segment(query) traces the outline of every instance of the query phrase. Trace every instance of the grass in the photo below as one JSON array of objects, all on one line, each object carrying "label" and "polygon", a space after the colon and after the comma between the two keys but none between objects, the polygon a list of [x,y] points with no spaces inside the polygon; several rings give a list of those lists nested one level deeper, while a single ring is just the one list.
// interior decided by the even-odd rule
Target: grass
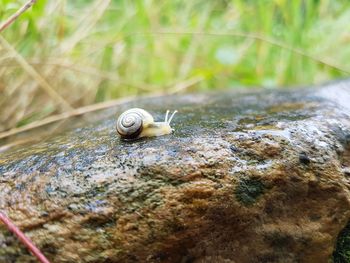
[{"label": "grass", "polygon": [[[34,7],[26,12],[9,28],[3,32],[0,43],[0,131],[22,126],[53,114],[65,112],[71,109],[116,98],[160,92],[166,93],[231,88],[246,86],[276,87],[314,84],[349,75],[350,41],[350,2],[346,0],[258,0],[206,1],[202,0],[184,1],[161,1],[151,0],[137,1],[115,0],[60,0],[54,1],[38,0]],[[26,1],[0,0],[0,21],[4,20],[17,10]]]}]

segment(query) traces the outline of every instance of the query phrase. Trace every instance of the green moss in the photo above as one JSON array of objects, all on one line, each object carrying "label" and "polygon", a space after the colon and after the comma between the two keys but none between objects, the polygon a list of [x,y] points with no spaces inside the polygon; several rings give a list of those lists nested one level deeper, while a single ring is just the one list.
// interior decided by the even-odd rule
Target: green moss
[{"label": "green moss", "polygon": [[336,263],[350,263],[350,222],[348,222],[347,226],[341,231],[338,237],[335,250],[333,253],[333,262]]},{"label": "green moss", "polygon": [[235,193],[236,199],[243,204],[247,206],[252,205],[261,194],[263,194],[264,190],[265,190],[265,186],[260,180],[252,178],[248,178],[250,179],[245,179],[241,180],[236,188]]}]

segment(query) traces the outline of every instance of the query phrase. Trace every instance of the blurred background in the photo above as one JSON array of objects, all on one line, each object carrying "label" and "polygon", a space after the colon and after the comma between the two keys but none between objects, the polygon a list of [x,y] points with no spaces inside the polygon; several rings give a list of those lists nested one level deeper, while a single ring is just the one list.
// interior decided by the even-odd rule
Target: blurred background
[{"label": "blurred background", "polygon": [[[190,1],[180,0],[165,1],[149,0],[140,1],[114,0],[38,0],[34,6],[28,10],[0,35],[0,132],[23,126],[59,113],[68,112],[80,107],[123,97],[157,93],[172,93],[248,87],[271,88],[284,88],[292,85],[305,86],[348,76],[350,71],[350,0],[220,0],[214,1],[194,0]],[[4,21],[24,4],[26,0],[0,0],[0,21]]]}]

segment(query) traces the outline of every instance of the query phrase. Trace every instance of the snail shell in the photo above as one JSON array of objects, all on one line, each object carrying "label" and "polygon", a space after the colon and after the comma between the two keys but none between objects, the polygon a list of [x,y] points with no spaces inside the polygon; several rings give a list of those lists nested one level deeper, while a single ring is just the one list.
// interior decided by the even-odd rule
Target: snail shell
[{"label": "snail shell", "polygon": [[139,137],[144,128],[148,126],[149,124],[154,123],[154,120],[151,114],[144,110],[139,108],[133,108],[126,111],[120,115],[117,121],[117,131],[123,139],[135,139]]}]

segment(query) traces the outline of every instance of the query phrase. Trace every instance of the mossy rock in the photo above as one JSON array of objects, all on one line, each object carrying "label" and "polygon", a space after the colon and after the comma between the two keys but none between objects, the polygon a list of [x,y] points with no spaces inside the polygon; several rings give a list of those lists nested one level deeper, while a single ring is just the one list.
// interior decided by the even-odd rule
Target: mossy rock
[{"label": "mossy rock", "polygon": [[[350,207],[349,181],[350,153],[349,138],[350,130],[350,82],[344,81],[323,86],[292,90],[228,91],[217,93],[204,93],[141,99],[95,113],[88,114],[81,119],[69,119],[63,126],[66,130],[40,142],[17,147],[0,154],[0,207],[33,241],[52,262],[238,262],[242,263],[263,262],[296,262],[315,263],[343,262],[349,258],[349,235]],[[117,116],[125,110],[137,106],[152,112],[156,120],[163,120],[166,109],[180,110],[171,125],[176,130],[172,134],[129,142],[120,140],[115,130]],[[4,227],[0,227],[0,262],[30,262],[34,260]],[[35,129],[35,136],[41,132]]]},{"label": "mossy rock", "polygon": [[350,221],[345,228],[341,231],[337,240],[336,247],[336,248],[333,254],[333,262],[336,263],[346,263],[350,262]]}]

